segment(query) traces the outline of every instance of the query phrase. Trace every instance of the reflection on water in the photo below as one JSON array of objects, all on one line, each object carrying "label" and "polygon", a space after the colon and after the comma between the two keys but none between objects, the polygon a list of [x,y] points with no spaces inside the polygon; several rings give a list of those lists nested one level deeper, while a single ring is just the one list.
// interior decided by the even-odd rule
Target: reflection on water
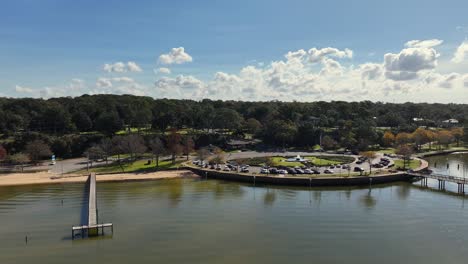
[{"label": "reflection on water", "polygon": [[[114,235],[105,239],[91,239],[77,242],[69,240],[71,226],[79,223],[81,209],[85,203],[84,199],[83,184],[0,188],[0,237],[9,239],[0,239],[0,263],[36,263],[39,258],[42,263],[267,263],[303,263],[312,261],[320,263],[464,263],[468,255],[466,250],[468,227],[466,221],[468,214],[464,207],[464,197],[433,191],[409,184],[376,185],[371,188],[311,188],[264,186],[200,179],[181,179],[150,182],[99,183],[97,187],[99,215],[100,221],[114,222]],[[24,243],[25,234],[29,239],[28,245]]]},{"label": "reflection on water", "polygon": [[429,163],[430,169],[437,173],[454,176],[468,178],[468,153],[464,152],[459,152],[457,153],[453,153],[448,155],[434,156],[425,158]]}]

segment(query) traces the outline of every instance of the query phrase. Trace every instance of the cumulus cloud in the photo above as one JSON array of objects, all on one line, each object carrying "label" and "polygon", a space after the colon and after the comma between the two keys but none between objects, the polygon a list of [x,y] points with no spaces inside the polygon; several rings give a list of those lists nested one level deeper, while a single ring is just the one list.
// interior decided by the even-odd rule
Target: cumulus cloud
[{"label": "cumulus cloud", "polygon": [[144,95],[148,95],[148,89],[146,86],[142,85],[133,79],[128,77],[124,77],[104,78],[102,77],[97,79],[96,84],[96,88],[89,91],[90,94],[128,94],[144,96]]},{"label": "cumulus cloud", "polygon": [[157,68],[157,73],[166,74],[170,74],[171,72],[172,71],[168,68],[162,67],[158,69]]},{"label": "cumulus cloud", "polygon": [[425,70],[429,70],[434,69],[437,65],[437,59],[439,55],[436,50],[432,48],[425,48],[408,48],[404,49],[397,54],[390,53],[384,54],[384,61],[385,75],[389,78],[395,80],[407,80],[414,79],[418,77],[418,72]]},{"label": "cumulus cloud", "polygon": [[468,55],[468,42],[466,39],[457,49],[452,59],[452,62],[456,63],[460,63],[464,61],[466,56]]},{"label": "cumulus cloud", "polygon": [[322,60],[322,59],[326,57],[345,58],[352,58],[353,56],[353,51],[349,49],[341,50],[340,50],[336,48],[328,47],[326,48],[319,49],[315,48],[311,48],[308,52],[308,58],[309,62],[318,62]]},{"label": "cumulus cloud", "polygon": [[15,90],[17,93],[21,93],[32,94],[34,93],[34,90],[30,88],[17,85],[15,86]]},{"label": "cumulus cloud", "polygon": [[405,47],[412,48],[430,48],[438,46],[442,44],[443,42],[443,40],[435,39],[430,39],[428,40],[412,40],[405,43]]},{"label": "cumulus cloud", "polygon": [[177,48],[172,48],[170,52],[169,53],[160,55],[158,61],[162,64],[181,64],[189,62],[192,62],[192,57],[187,53],[185,51],[184,47],[181,47]]},{"label": "cumulus cloud", "polygon": [[430,73],[424,78],[424,82],[429,85],[436,87],[444,88],[449,89],[453,88],[456,83],[460,78],[460,74],[456,73],[445,74],[435,73]]},{"label": "cumulus cloud", "polygon": [[134,72],[142,72],[142,70],[140,66],[134,62],[132,61],[130,61],[126,63],[122,62],[117,62],[109,64],[104,64],[103,69],[105,71],[110,73],[115,72],[115,73]]},{"label": "cumulus cloud", "polygon": [[142,70],[140,66],[134,62],[133,61],[129,61],[128,63],[127,61],[127,67],[128,71],[133,72],[142,72]]},{"label": "cumulus cloud", "polygon": [[358,66],[361,73],[361,78],[367,80],[375,80],[382,76],[383,70],[383,68],[381,64],[373,63],[365,63]]}]

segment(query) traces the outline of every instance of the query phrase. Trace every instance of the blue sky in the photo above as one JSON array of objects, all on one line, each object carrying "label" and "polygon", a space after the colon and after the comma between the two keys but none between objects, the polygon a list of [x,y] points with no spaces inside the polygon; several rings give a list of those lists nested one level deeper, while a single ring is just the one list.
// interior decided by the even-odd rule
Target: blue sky
[{"label": "blue sky", "polygon": [[[464,59],[455,64],[451,62],[457,49],[463,44],[468,32],[468,2],[464,1],[290,1],[177,1],[120,1],[17,0],[2,1],[0,11],[0,92],[5,97],[78,95],[82,93],[134,93],[157,97],[271,100],[330,100],[334,99],[353,100],[405,100],[409,94],[423,95],[421,82],[428,77],[442,82],[447,78],[464,82],[468,69]],[[383,64],[385,54],[400,54],[409,40],[443,40],[442,44],[424,48],[437,50],[437,65],[410,70],[411,74],[417,73],[418,78],[399,80],[384,78],[370,80],[365,87],[355,77],[360,74],[355,69],[366,63]],[[284,55],[291,51],[312,49],[334,48],[340,51],[351,50],[352,56],[326,57],[339,63],[342,68],[332,76],[319,73],[325,66],[325,61],[304,64],[299,68],[293,63],[287,62]],[[442,100],[460,102],[468,98],[462,96],[468,89],[463,84],[439,89],[432,84],[423,94],[431,93],[415,100],[430,101],[434,96]],[[181,46],[193,60],[177,64],[162,65],[159,56]],[[116,73],[103,71],[103,64],[129,61],[138,64],[143,71]],[[260,84],[242,75],[248,65],[255,67],[256,78],[263,78]],[[110,87],[97,87],[96,81],[101,78],[113,81]],[[154,70],[162,67],[170,69],[170,74],[155,74]],[[285,62],[280,74],[272,62]],[[224,74],[221,85],[215,75],[218,71]],[[388,70],[388,64],[381,69],[383,76]],[[76,88],[74,93],[68,94],[69,87]],[[278,73],[278,78],[271,77],[272,72]],[[118,78],[132,79],[123,83]],[[452,79],[448,74],[460,74]],[[47,94],[38,92],[48,88]],[[437,93],[445,94],[442,99]]]}]

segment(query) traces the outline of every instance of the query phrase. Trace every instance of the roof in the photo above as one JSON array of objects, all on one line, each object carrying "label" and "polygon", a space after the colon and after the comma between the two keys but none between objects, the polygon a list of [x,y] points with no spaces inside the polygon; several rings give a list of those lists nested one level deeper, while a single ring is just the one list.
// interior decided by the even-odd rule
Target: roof
[{"label": "roof", "polygon": [[444,123],[458,123],[460,122],[456,119],[450,119],[442,121]]}]

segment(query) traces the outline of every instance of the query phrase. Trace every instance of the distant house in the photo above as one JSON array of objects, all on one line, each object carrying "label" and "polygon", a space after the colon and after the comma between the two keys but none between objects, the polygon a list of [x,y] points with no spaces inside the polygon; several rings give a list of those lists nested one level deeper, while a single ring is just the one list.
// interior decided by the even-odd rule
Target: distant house
[{"label": "distant house", "polygon": [[454,118],[442,121],[442,127],[452,127],[457,126],[459,125],[459,121],[456,119],[452,119]]}]

